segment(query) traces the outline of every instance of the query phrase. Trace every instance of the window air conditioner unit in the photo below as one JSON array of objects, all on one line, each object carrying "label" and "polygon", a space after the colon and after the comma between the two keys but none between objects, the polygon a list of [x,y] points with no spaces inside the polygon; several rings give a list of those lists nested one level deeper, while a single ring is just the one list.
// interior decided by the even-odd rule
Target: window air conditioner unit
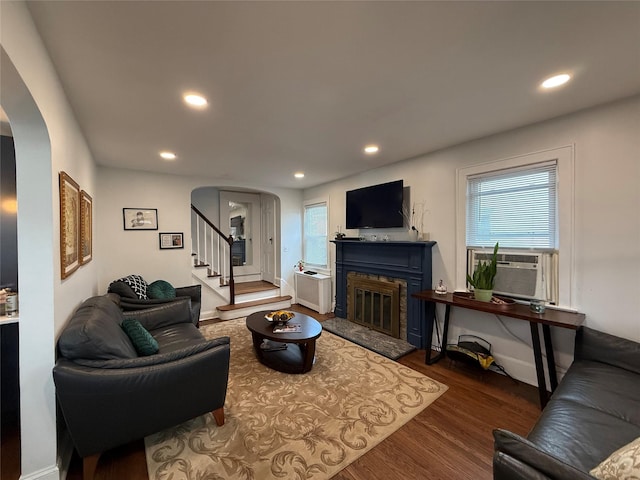
[{"label": "window air conditioner unit", "polygon": [[[494,293],[524,300],[541,299],[550,304],[557,304],[558,296],[558,280],[557,252],[531,252],[499,250],[497,257],[497,272],[495,280]],[[487,262],[491,261],[492,249],[468,249],[467,271],[471,276],[479,261]]]}]

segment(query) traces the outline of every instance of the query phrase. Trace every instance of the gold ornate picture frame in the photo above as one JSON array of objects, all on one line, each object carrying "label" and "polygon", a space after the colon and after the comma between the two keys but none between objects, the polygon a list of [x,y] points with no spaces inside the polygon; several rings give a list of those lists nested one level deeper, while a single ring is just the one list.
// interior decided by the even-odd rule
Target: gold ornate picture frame
[{"label": "gold ornate picture frame", "polygon": [[80,193],[80,264],[82,265],[86,264],[92,260],[92,197],[86,192],[83,189]]},{"label": "gold ornate picture frame", "polygon": [[60,247],[61,269],[61,278],[64,279],[73,273],[80,265],[80,189],[78,184],[68,175],[64,172],[60,172],[59,177],[60,219]]}]

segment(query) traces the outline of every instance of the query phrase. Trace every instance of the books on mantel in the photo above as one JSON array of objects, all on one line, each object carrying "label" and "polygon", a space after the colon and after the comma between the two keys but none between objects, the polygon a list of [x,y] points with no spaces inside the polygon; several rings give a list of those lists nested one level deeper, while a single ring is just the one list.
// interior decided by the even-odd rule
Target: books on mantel
[{"label": "books on mantel", "polygon": [[301,332],[301,324],[294,324],[286,323],[288,324],[280,325],[275,325],[273,329],[273,333],[292,333]]}]

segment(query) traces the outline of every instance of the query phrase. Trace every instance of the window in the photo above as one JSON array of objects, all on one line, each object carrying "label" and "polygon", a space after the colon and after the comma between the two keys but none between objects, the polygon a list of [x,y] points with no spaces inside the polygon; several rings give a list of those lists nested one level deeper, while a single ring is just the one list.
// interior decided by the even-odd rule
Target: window
[{"label": "window", "polygon": [[556,184],[556,161],[467,176],[466,227],[466,243],[468,247],[494,246],[497,241],[502,248],[510,247],[514,248],[555,249],[557,245]]},{"label": "window", "polygon": [[327,268],[328,264],[327,229],[327,201],[314,201],[305,203],[304,208],[303,243],[303,257],[305,265]]},{"label": "window", "polygon": [[465,290],[466,282],[468,248],[491,248],[498,241],[501,248],[555,251],[556,259],[558,305],[565,308],[575,308],[574,269],[573,243],[574,239],[574,148],[571,145],[475,165],[458,169],[456,173],[456,260],[455,289]]}]

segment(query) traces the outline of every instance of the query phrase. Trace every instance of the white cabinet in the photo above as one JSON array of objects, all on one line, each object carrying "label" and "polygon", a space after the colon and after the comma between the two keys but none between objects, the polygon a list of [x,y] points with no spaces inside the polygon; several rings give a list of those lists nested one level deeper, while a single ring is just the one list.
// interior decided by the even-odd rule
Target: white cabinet
[{"label": "white cabinet", "polygon": [[310,275],[302,272],[296,271],[295,276],[296,302],[314,310],[321,314],[325,314],[331,312],[331,295],[332,289],[330,276],[321,274]]}]

